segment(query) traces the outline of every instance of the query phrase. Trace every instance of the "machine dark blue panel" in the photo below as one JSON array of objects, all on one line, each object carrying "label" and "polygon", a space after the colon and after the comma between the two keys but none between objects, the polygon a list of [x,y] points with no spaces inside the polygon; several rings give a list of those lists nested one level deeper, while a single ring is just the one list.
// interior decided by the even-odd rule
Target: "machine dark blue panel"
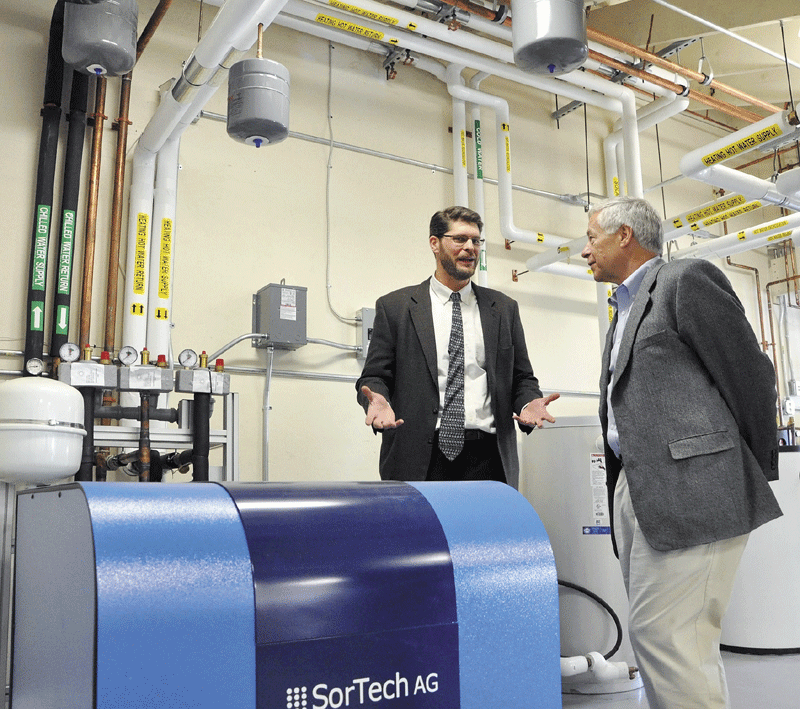
[{"label": "machine dark blue panel", "polygon": [[386,632],[401,629],[457,623],[457,615],[452,564],[445,536],[436,514],[420,491],[404,483],[318,483],[224,484],[239,509],[252,562],[255,587],[257,644],[295,642],[313,639]]}]

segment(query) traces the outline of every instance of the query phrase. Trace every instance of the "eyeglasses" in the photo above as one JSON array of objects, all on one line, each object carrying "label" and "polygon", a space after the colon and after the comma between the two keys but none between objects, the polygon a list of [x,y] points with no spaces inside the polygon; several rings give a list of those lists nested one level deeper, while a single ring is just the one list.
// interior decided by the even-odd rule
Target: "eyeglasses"
[{"label": "eyeglasses", "polygon": [[452,239],[455,244],[462,247],[467,244],[470,240],[475,248],[480,248],[485,241],[485,239],[476,237],[469,237],[461,235],[437,234],[436,237],[441,238],[447,237]]}]

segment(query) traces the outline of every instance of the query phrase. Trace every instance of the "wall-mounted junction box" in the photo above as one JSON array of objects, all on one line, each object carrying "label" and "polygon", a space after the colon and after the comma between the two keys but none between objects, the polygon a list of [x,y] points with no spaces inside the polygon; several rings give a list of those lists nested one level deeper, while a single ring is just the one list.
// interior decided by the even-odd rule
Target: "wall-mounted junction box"
[{"label": "wall-mounted junction box", "polygon": [[359,342],[361,349],[357,355],[358,360],[363,363],[366,360],[367,352],[371,340],[376,310],[373,308],[362,308],[359,312],[359,317],[358,328],[360,337]]},{"label": "wall-mounted junction box", "polygon": [[281,349],[296,349],[307,344],[306,322],[307,318],[307,287],[280,284],[269,284],[257,292],[253,297],[253,307],[252,314],[253,332],[267,335],[267,337],[252,340],[253,346],[259,348],[275,347]]}]

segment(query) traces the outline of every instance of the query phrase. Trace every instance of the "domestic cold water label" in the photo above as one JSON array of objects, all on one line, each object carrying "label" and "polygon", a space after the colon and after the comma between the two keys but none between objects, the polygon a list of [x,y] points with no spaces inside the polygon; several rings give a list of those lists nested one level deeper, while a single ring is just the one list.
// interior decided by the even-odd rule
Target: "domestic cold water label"
[{"label": "domestic cold water label", "polygon": [[592,524],[583,527],[583,534],[587,535],[602,534],[610,534],[610,521],[606,482],[607,478],[606,473],[605,455],[601,453],[590,453],[590,460],[589,473],[591,492],[591,500],[592,508],[591,513]]}]

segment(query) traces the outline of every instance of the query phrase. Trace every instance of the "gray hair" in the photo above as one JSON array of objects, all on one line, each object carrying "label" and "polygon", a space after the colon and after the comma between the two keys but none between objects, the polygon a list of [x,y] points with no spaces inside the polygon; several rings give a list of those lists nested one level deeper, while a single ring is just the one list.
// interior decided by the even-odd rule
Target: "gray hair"
[{"label": "gray hair", "polygon": [[589,218],[597,214],[597,224],[606,232],[610,234],[616,233],[624,224],[632,229],[635,238],[642,248],[658,255],[662,253],[663,235],[662,220],[649,202],[641,198],[626,196],[619,196],[591,206],[588,213]]}]

